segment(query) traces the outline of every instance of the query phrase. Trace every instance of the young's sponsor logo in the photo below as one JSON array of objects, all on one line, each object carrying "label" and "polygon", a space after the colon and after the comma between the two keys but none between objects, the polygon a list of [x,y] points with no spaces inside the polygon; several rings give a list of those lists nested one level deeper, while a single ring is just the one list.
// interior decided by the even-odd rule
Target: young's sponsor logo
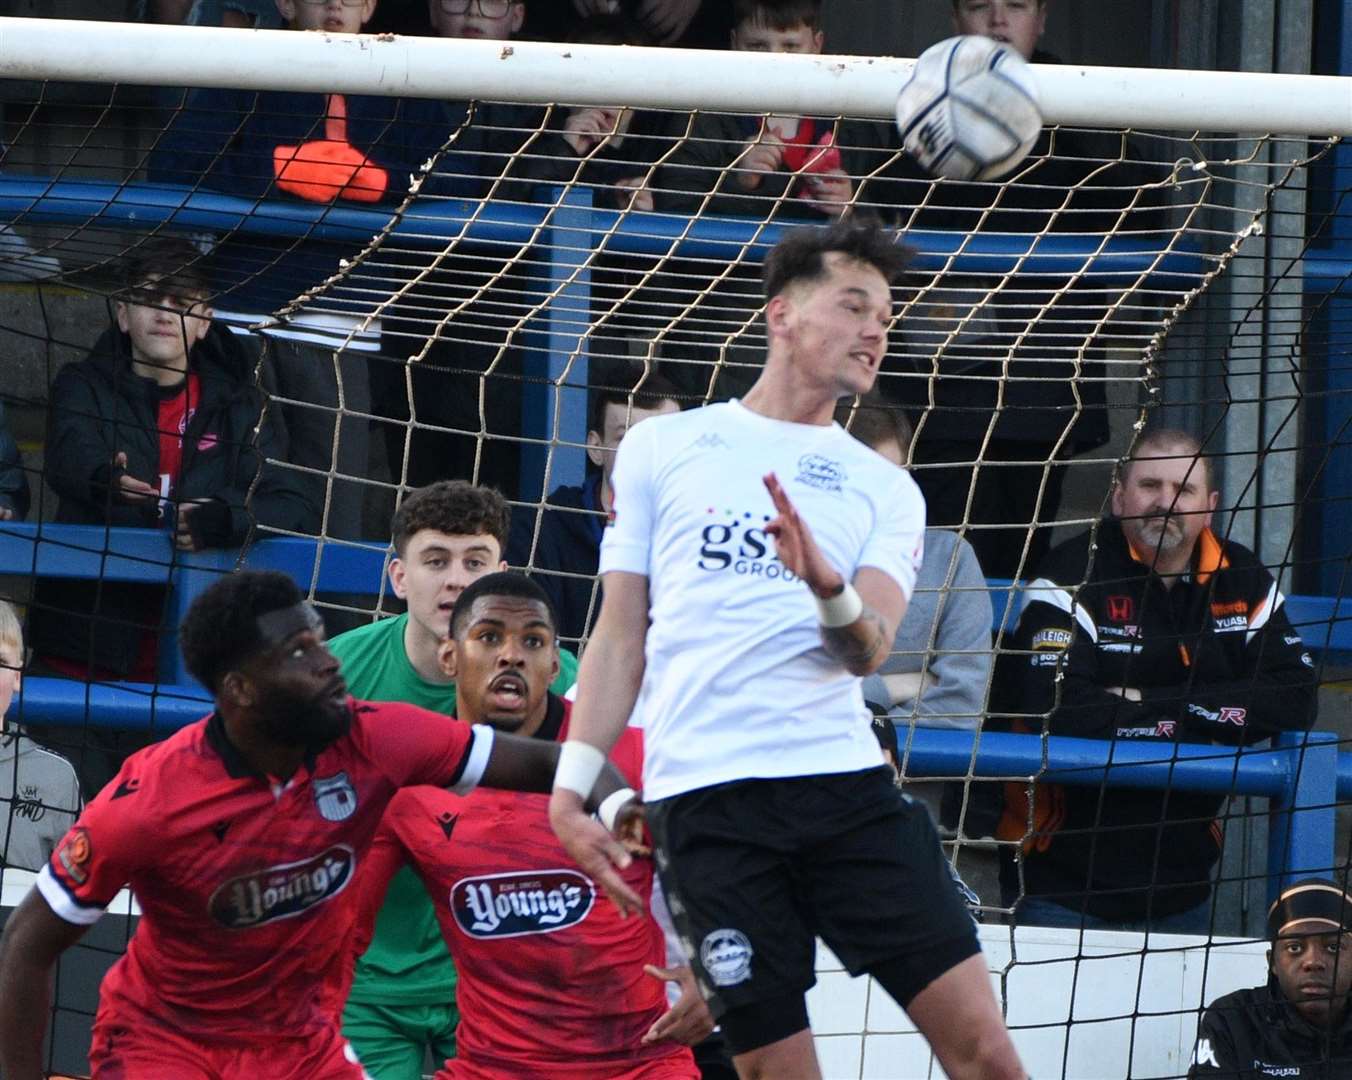
[{"label": "young's sponsor logo", "polygon": [[591,880],[578,871],[560,868],[542,871],[521,871],[463,879],[455,883],[450,894],[451,909],[461,930],[472,938],[500,938],[555,932],[582,921],[594,906],[596,891]]},{"label": "young's sponsor logo", "polygon": [[342,892],[351,881],[355,867],[355,852],[346,844],[334,846],[321,854],[299,861],[266,868],[237,876],[218,887],[211,897],[208,905],[211,916],[218,924],[230,929],[247,929],[267,923],[301,915]]}]

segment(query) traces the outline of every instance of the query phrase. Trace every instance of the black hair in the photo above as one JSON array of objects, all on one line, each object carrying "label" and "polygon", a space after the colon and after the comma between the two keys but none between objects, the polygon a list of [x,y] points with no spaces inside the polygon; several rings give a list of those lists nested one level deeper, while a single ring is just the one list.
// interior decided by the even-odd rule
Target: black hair
[{"label": "black hair", "polygon": [[259,617],[273,611],[289,608],[304,601],[304,595],[292,578],[279,571],[246,571],[226,575],[205,590],[194,600],[179,627],[178,637],[187,670],[206,688],[216,694],[224,676],[267,645],[256,623]]},{"label": "black hair", "polygon": [[152,278],[156,278],[158,288],[170,288],[207,297],[211,292],[211,276],[208,259],[190,242],[182,238],[158,237],[147,241],[134,248],[124,267],[123,282],[128,298]]},{"label": "black hair", "polygon": [[453,536],[491,535],[497,540],[502,551],[506,551],[510,526],[510,508],[503,496],[493,488],[471,484],[463,480],[446,480],[436,482],[413,491],[404,499],[391,519],[391,539],[397,555],[403,559],[411,536],[422,530],[431,529]]},{"label": "black hair", "polygon": [[621,12],[595,14],[584,19],[570,30],[566,38],[569,43],[612,45],[650,46],[655,43],[652,35],[637,19],[627,12]]},{"label": "black hair", "polygon": [[681,406],[681,392],[672,381],[661,373],[626,363],[603,365],[593,373],[594,383],[591,388],[588,409],[588,431],[602,435],[606,408],[612,404],[628,408],[632,402],[633,408],[652,409],[669,400]]},{"label": "black hair", "polygon": [[513,571],[502,571],[485,575],[473,581],[456,599],[449,630],[452,638],[458,640],[464,632],[474,604],[482,596],[506,596],[539,602],[547,613],[551,629],[556,629],[558,620],[552,603],[548,595],[538,583],[521,573]]},{"label": "black hair", "polygon": [[874,222],[842,220],[823,227],[796,228],[785,233],[766,258],[763,270],[764,295],[768,302],[794,282],[820,280],[827,272],[825,256],[830,253],[838,253],[853,261],[873,266],[881,273],[890,286],[896,282],[909,261],[910,251]]},{"label": "black hair", "polygon": [[833,417],[854,437],[875,451],[888,440],[895,440],[901,452],[903,462],[909,461],[909,449],[914,436],[914,430],[904,410],[886,401],[875,390],[858,398],[844,398],[838,404]]},{"label": "black hair", "polygon": [[734,0],[733,26],[738,27],[749,22],[756,22],[777,30],[790,30],[800,26],[806,26],[814,32],[820,29],[822,0]]}]

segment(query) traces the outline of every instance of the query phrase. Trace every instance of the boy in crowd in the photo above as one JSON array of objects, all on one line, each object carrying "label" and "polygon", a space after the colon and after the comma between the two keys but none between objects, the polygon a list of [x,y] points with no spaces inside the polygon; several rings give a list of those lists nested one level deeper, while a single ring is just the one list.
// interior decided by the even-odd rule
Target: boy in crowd
[{"label": "boy in crowd", "polygon": [[[324,536],[361,537],[365,480],[369,475],[371,393],[368,360],[381,347],[381,320],[372,318],[360,267],[343,272],[339,262],[359,254],[357,245],[307,239],[297,241],[254,236],[224,243],[216,258],[232,287],[218,305],[218,317],[241,326],[262,326],[270,345],[293,446],[290,462],[312,471],[306,481],[325,488]],[[384,96],[194,89],[150,158],[149,173],[152,181],[196,185],[254,199],[275,198],[365,206],[396,201],[406,194],[410,178],[446,138],[447,131],[422,126],[407,102]],[[276,0],[277,9],[290,30],[358,34],[375,11],[377,0]],[[340,403],[345,414],[339,427],[336,410]]]},{"label": "boy in crowd", "polygon": [[[368,925],[392,874],[414,872],[426,883],[444,939],[460,971],[459,998],[463,1014],[457,1059],[446,1061],[438,1080],[509,1080],[546,1075],[553,1080],[695,1080],[699,1075],[687,1044],[704,1038],[713,1026],[688,968],[661,970],[666,956],[665,935],[655,919],[627,919],[571,860],[549,828],[546,796],[460,797],[438,788],[418,787],[395,797],[384,817],[361,883],[362,923]],[[567,731],[570,705],[547,690],[560,669],[553,615],[543,590],[519,573],[496,573],[477,579],[461,594],[440,652],[442,670],[459,688],[457,717],[463,722],[534,740],[562,741]],[[630,727],[615,749],[613,762],[636,785],[641,772],[642,732]],[[653,893],[654,873],[651,859],[635,859],[623,873],[626,881],[646,901]],[[679,977],[685,993],[673,1010],[667,1011],[662,981]],[[383,1075],[365,1054],[362,1060],[379,1080]]]},{"label": "boy in crowd", "polygon": [[[199,252],[184,240],[158,240],[141,246],[128,268],[125,291],[115,305],[115,320],[83,360],[63,367],[52,384],[45,477],[59,498],[55,517],[58,522],[167,529],[179,551],[237,547],[247,541],[256,523],[288,531],[314,531],[319,508],[294,473],[265,463],[288,460],[287,431],[255,385],[256,358],[241,340],[212,319],[209,284]],[[95,590],[79,580],[47,579],[38,581],[30,620],[34,651],[44,668],[74,678],[156,682],[159,633],[166,591],[161,586],[103,580]],[[91,729],[83,733],[76,762],[87,798],[97,792],[116,770],[127,751],[145,743],[144,734]],[[39,737],[58,746],[69,735],[52,728]]]},{"label": "boy in crowd", "polygon": [[649,418],[681,411],[676,388],[661,375],[649,375],[635,387],[601,385],[592,391],[587,439],[587,453],[593,470],[582,486],[561,486],[550,493],[542,509],[518,514],[507,552],[510,564],[529,568],[551,601],[557,615],[559,636],[566,641],[577,642],[587,633],[594,612],[599,609],[599,584],[596,579],[600,547],[606,520],[614,510],[611,483],[616,450],[627,431]]},{"label": "boy in crowd", "polygon": [[82,805],[77,777],[71,764],[64,758],[34,745],[29,739],[6,724],[6,717],[15,693],[19,690],[24,659],[22,630],[17,615],[9,603],[0,600],[0,866],[38,872],[50,858],[56,846],[73,823]]},{"label": "boy in crowd", "polygon": [[[408,603],[407,613],[341,634],[329,643],[353,695],[370,700],[403,702],[455,716],[457,700],[454,673],[446,671],[439,659],[459,594],[477,578],[507,568],[501,556],[509,530],[509,507],[498,492],[457,480],[440,482],[411,493],[390,522],[395,557],[389,569],[393,592]],[[369,949],[359,959],[343,1020],[344,1033],[375,1080],[418,1080],[428,1051],[439,1061],[456,1054],[456,972],[437,924],[431,897],[412,870],[404,868],[391,881]],[[564,651],[552,690],[561,694],[572,686],[577,668],[576,657]]]}]

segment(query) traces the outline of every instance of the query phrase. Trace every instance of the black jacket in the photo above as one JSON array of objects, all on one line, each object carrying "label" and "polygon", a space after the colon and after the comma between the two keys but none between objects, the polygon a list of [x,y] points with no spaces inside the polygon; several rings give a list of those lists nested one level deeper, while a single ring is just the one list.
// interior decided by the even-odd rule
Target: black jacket
[{"label": "black jacket", "polygon": [[4,406],[0,402],[0,506],[13,511],[15,520],[23,520],[27,516],[31,499],[30,488],[19,448],[10,430]]},{"label": "black jacket", "polygon": [[[245,543],[255,522],[288,531],[316,532],[320,520],[316,492],[292,471],[263,466],[264,458],[287,461],[287,439],[278,408],[263,409],[263,395],[255,385],[253,355],[235,335],[217,323],[193,349],[189,365],[199,375],[201,398],[185,433],[177,500],[211,499],[210,508],[200,512],[204,545],[229,548]],[[158,387],[132,371],[129,339],[115,327],[108,328],[84,360],[64,366],[53,381],[46,453],[46,478],[58,496],[57,522],[151,528],[162,527],[157,504],[126,504],[113,496],[122,471],[155,486],[159,472]],[[125,672],[135,656],[136,634],[90,630],[89,614],[114,618],[124,604],[144,611],[146,587],[105,581],[93,590],[86,581],[41,581],[31,629],[34,650]],[[111,465],[119,451],[128,456],[125,471]]]},{"label": "black jacket", "polygon": [[[561,486],[550,493],[540,511],[514,512],[507,557],[512,566],[530,567],[538,584],[548,593],[556,611],[560,638],[571,647],[585,634],[600,605],[600,587],[597,579],[599,552],[604,526],[599,500],[600,473],[581,486]],[[539,535],[535,536],[538,518]]]},{"label": "black jacket", "polygon": [[[1313,662],[1287,617],[1275,580],[1246,548],[1203,531],[1191,575],[1167,590],[1149,567],[1135,558],[1117,519],[1106,519],[1092,539],[1088,533],[1052,549],[1034,582],[998,679],[997,710],[1018,715],[1015,727],[1040,731],[1044,714],[1050,734],[1099,739],[1249,745],[1284,730],[1306,730],[1314,719],[1316,680]],[[1027,784],[1009,784],[999,837],[1022,841],[1024,890],[1102,918],[1131,920],[1186,910],[1208,899],[1210,869],[1219,855],[1222,836],[1215,818],[1224,797],[1212,793],[1037,784],[1031,835]],[[1107,687],[1136,687],[1144,699],[1136,704],[1108,691]],[[1005,855],[1001,873],[1007,888],[1017,883],[1011,858]]]},{"label": "black jacket", "polygon": [[1340,1026],[1330,1031],[1319,1031],[1309,1024],[1293,1009],[1272,979],[1266,986],[1240,990],[1216,999],[1203,1014],[1188,1080],[1264,1080],[1279,1077],[1289,1080],[1332,1080],[1352,1076],[1352,1010],[1345,1015]]}]

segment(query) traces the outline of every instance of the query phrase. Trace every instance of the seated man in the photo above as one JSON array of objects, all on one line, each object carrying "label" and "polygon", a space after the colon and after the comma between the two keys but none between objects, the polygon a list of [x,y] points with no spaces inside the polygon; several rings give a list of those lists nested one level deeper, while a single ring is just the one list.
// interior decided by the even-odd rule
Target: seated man
[{"label": "seated man", "polygon": [[[128,759],[120,774],[87,807],[7,922],[0,943],[0,1070],[7,1080],[40,1080],[53,968],[126,886],[139,901],[142,919],[129,945],[102,981],[93,1029],[92,1075],[99,1080],[205,1080],[223,1077],[268,1080],[364,1080],[366,1074],[339,1031],[334,994],[346,980],[355,912],[353,877],[366,858],[386,806],[400,786],[435,783],[467,793],[479,784],[546,792],[559,759],[557,745],[467,725],[409,705],[357,701],[349,696],[337,662],[324,643],[321,621],[291,578],[278,572],[242,571],[224,576],[196,597],[179,630],[187,667],[214,697],[212,714]],[[590,821],[592,841],[612,863],[595,871],[596,884],[629,913],[643,904],[622,875],[633,860],[599,823]],[[619,771],[607,763],[593,794],[602,801],[625,789]]]},{"label": "seated man", "polygon": [[[212,319],[209,282],[198,251],[185,241],[159,240],[138,247],[126,272],[126,290],[115,306],[115,320],[83,360],[63,366],[52,383],[46,451],[46,480],[58,496],[57,522],[165,529],[180,552],[239,547],[259,524],[289,531],[315,530],[319,508],[294,473],[264,463],[288,459],[289,441],[275,410],[267,410],[255,380],[256,358],[238,337]],[[163,587],[128,582],[40,579],[29,620],[33,648],[42,667],[73,678],[155,682],[164,598]],[[75,763],[89,799],[118,768],[127,749],[143,744],[139,736],[91,728],[80,735]],[[51,728],[39,736],[58,745],[71,734]]]},{"label": "seated man", "polygon": [[76,772],[65,758],[35,746],[27,737],[5,724],[14,693],[19,689],[24,661],[24,648],[20,621],[9,603],[0,601],[0,867],[10,867],[37,872],[50,858],[56,846],[74,822],[82,804]]},{"label": "seated man", "polygon": [[[458,596],[474,579],[507,568],[501,554],[509,529],[510,509],[498,492],[457,480],[437,483],[408,494],[391,521],[391,540],[395,553],[389,572],[394,594],[407,602],[407,613],[337,635],[330,643],[352,693],[363,699],[409,703],[450,716],[456,715],[456,682],[438,661]],[[454,1055],[458,1014],[455,1007],[455,970],[438,928],[431,899],[413,871],[404,868],[390,883],[370,947],[359,957],[343,1020],[344,1033],[375,1080],[419,1080],[425,1055],[430,1049],[437,1061]],[[562,694],[572,687],[577,668],[577,657],[564,650],[553,691]]]},{"label": "seated man", "polygon": [[[666,960],[665,936],[655,919],[626,919],[569,857],[550,829],[545,796],[462,796],[425,786],[401,793],[389,805],[361,883],[364,925],[376,911],[390,876],[407,862],[425,883],[459,974],[458,1054],[437,1073],[439,1080],[512,1080],[528,1076],[583,1080],[693,1080],[700,1076],[685,1044],[707,1036],[713,1025],[687,966],[679,972],[686,993],[670,1015],[657,970]],[[547,691],[559,668],[552,610],[542,589],[520,574],[501,573],[481,577],[464,589],[451,620],[451,636],[441,650],[442,669],[456,678],[459,720],[535,740],[560,743],[567,735],[570,705]],[[641,782],[642,732],[630,727],[612,757],[633,785]],[[623,874],[630,887],[644,899],[652,897],[654,874],[651,859],[636,859]]]},{"label": "seated man", "polygon": [[1265,986],[1235,991],[1212,1002],[1203,1015],[1188,1080],[1242,1080],[1281,1077],[1306,1080],[1352,1075],[1352,1011],[1348,1008],[1352,982],[1352,894],[1328,881],[1308,878],[1285,889],[1268,912],[1269,978]]},{"label": "seated man", "polygon": [[[1314,720],[1316,681],[1312,660],[1288,619],[1279,585],[1250,551],[1210,530],[1218,499],[1209,462],[1196,439],[1182,431],[1158,430],[1141,434],[1112,491],[1112,515],[1092,531],[1052,549],[1030,589],[999,683],[1008,679],[999,703],[1021,729],[1095,739],[1150,740],[1164,746],[1177,742],[1232,746],[1254,744],[1284,730],[1307,730]],[[1207,934],[1211,928],[1211,873],[1221,853],[1222,831],[1215,820],[1224,796],[1189,791],[1010,783],[997,836],[1022,846],[1017,858],[1002,848],[1001,884],[1006,905],[1016,904],[1016,921],[1044,925]]]},{"label": "seated man", "polygon": [[594,469],[583,486],[562,485],[548,495],[543,508],[517,513],[508,550],[508,561],[514,566],[529,568],[550,598],[558,617],[560,638],[573,644],[583,639],[600,604],[597,576],[600,545],[607,516],[614,510],[611,483],[616,449],[627,431],[650,417],[681,411],[675,387],[658,374],[643,379],[636,390],[612,386],[598,386],[592,390],[587,440],[588,456]]}]

